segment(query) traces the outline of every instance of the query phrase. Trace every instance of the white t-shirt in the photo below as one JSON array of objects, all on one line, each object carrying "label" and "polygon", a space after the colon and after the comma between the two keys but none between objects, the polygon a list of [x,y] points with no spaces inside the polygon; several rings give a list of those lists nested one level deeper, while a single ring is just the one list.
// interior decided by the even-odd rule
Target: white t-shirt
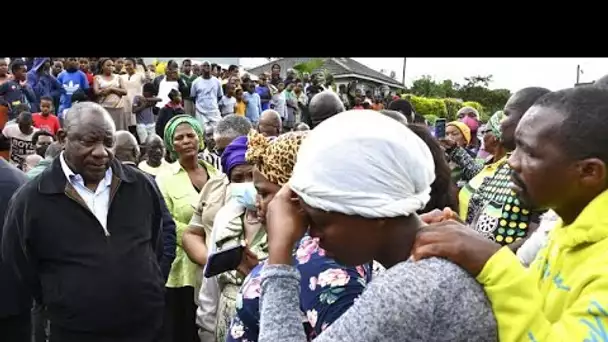
[{"label": "white t-shirt", "polygon": [[161,108],[163,108],[166,104],[170,102],[168,95],[172,88],[179,91],[179,86],[177,81],[166,81],[166,78],[163,78],[159,84],[158,97],[162,100],[156,104],[156,107]]},{"label": "white t-shirt", "polygon": [[274,106],[274,110],[279,113],[279,114],[283,120],[287,118],[287,111],[285,94],[281,93],[277,93],[272,96],[271,102]]},{"label": "white t-shirt", "polygon": [[139,169],[152,175],[155,176],[162,170],[168,167],[170,164],[163,158],[161,161],[161,165],[157,167],[153,167],[148,164],[146,160],[141,161],[138,166]]},{"label": "white t-shirt", "polygon": [[22,133],[17,123],[14,122],[6,124],[1,134],[10,140],[10,154],[9,159],[12,164],[18,166],[22,165],[26,156],[35,153],[35,147],[32,142],[32,138],[34,134],[38,129],[34,127],[31,134],[27,135]]},{"label": "white t-shirt", "polygon": [[221,114],[223,115],[234,114],[235,112],[236,99],[233,95],[232,97],[223,96],[219,104],[219,106],[221,110]]}]

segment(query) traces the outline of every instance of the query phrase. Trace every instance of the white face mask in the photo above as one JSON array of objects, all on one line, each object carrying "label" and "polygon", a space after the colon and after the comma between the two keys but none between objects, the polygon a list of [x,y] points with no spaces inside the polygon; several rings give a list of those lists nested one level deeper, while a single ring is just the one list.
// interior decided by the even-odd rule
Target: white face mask
[{"label": "white face mask", "polygon": [[256,209],[256,200],[257,192],[252,182],[247,182],[243,183],[231,183],[231,196],[241,205],[248,209],[252,210]]}]

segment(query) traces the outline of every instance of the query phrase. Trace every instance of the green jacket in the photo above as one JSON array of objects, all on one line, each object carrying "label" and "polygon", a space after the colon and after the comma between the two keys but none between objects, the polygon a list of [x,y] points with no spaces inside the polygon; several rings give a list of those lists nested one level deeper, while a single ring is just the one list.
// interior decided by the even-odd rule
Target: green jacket
[{"label": "green jacket", "polygon": [[187,88],[182,89],[181,96],[182,94],[182,99],[191,99],[190,94],[191,87],[194,80],[199,76],[197,76],[193,74],[190,76],[188,76],[182,73],[181,75],[180,73],[180,79],[186,84]]},{"label": "green jacket", "polygon": [[54,159],[42,159],[36,166],[26,173],[26,175],[29,179],[33,179],[34,178],[43,172],[46,168],[52,164],[53,160]]}]

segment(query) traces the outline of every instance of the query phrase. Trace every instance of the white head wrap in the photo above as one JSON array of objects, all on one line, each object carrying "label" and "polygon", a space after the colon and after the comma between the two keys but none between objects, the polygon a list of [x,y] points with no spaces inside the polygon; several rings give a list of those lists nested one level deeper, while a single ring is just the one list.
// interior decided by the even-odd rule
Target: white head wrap
[{"label": "white head wrap", "polygon": [[298,194],[306,204],[318,209],[350,215],[357,215],[369,218],[389,218],[401,216],[408,216],[425,207],[430,198],[431,185],[435,178],[432,154],[425,143],[414,133],[406,127],[392,119],[371,110],[351,110],[334,116],[326,120],[313,130],[303,142],[298,153],[296,165],[289,183],[294,192]]}]

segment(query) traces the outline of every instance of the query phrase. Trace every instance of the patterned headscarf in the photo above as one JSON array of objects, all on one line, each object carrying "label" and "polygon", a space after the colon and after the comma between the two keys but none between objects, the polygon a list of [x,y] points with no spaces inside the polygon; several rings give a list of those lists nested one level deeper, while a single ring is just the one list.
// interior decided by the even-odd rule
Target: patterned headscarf
[{"label": "patterned headscarf", "polygon": [[501,127],[501,123],[505,118],[504,112],[502,111],[498,111],[492,115],[487,124],[487,126],[498,139],[500,139],[502,135]]},{"label": "patterned headscarf", "polygon": [[285,133],[274,139],[270,140],[261,134],[252,130],[248,137],[248,147],[246,155],[247,161],[252,164],[272,183],[282,186],[288,182],[291,176],[299,148],[303,140],[310,131],[301,131]]},{"label": "patterned headscarf", "polygon": [[176,128],[180,125],[185,123],[191,126],[196,133],[198,137],[199,141],[199,151],[204,149],[204,130],[200,123],[196,119],[189,115],[177,115],[170,119],[165,126],[164,135],[164,142],[167,150],[175,160],[178,157],[174,147],[174,136]]}]

